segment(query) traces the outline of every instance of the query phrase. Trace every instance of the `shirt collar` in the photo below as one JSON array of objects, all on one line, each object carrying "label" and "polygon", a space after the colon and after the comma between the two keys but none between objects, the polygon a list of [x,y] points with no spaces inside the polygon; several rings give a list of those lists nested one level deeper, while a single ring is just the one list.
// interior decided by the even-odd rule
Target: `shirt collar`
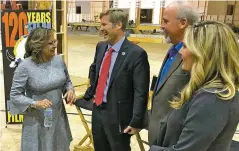
[{"label": "shirt collar", "polygon": [[125,36],[123,36],[117,43],[112,46],[109,44],[108,43],[108,48],[107,48],[108,50],[111,46],[112,47],[114,51],[118,53],[125,39]]},{"label": "shirt collar", "polygon": [[175,48],[177,52],[179,52],[183,45],[183,43],[181,42],[174,46],[174,48]]}]

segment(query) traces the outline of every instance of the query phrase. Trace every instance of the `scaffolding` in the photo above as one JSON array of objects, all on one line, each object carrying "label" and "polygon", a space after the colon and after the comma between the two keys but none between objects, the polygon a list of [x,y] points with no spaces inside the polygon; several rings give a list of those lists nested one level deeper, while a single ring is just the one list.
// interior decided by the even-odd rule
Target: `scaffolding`
[{"label": "scaffolding", "polygon": [[[239,1],[235,0],[229,1],[212,1],[206,0],[208,1],[204,1],[196,0],[198,1],[193,0],[189,0],[190,3],[198,10],[201,15],[201,20],[210,20],[219,21],[227,24],[232,26],[239,26]],[[218,9],[215,9],[216,8]]]},{"label": "scaffolding", "polygon": [[89,0],[81,1],[73,0],[69,0],[67,3],[68,7],[67,16],[67,20],[68,24],[75,23],[84,22],[88,22],[95,23],[99,22],[99,16],[101,12],[105,11],[110,8],[111,5],[112,7],[112,1],[108,0]]}]

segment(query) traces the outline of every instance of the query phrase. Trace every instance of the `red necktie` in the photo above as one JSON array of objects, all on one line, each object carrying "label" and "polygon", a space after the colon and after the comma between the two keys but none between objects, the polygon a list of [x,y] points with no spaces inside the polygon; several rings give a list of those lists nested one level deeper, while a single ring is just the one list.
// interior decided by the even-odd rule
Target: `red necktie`
[{"label": "red necktie", "polygon": [[104,60],[102,66],[100,74],[98,81],[98,84],[96,90],[96,95],[95,102],[97,106],[102,104],[104,95],[104,91],[108,77],[109,70],[110,66],[112,53],[113,49],[111,48],[109,48],[107,55],[106,55]]}]

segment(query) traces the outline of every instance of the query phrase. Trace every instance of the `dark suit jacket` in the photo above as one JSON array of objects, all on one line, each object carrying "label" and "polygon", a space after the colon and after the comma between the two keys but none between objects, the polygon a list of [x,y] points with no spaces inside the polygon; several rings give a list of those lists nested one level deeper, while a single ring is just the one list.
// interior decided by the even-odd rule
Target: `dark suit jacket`
[{"label": "dark suit jacket", "polygon": [[[149,125],[148,129],[149,135],[148,134],[149,143],[150,145],[157,144],[158,144],[158,133],[161,128],[161,121],[166,119],[169,114],[172,110],[172,109],[169,105],[168,101],[172,100],[173,97],[178,95],[181,90],[188,82],[190,78],[190,73],[186,71],[183,71],[181,67],[182,63],[182,59],[181,54],[178,53],[173,63],[172,63],[170,68],[162,82],[161,82],[159,90],[157,92],[157,84],[155,87],[154,93],[152,99],[152,108],[149,114]],[[166,54],[163,64],[166,62],[167,56]],[[162,65],[159,75],[160,75],[162,70]]]},{"label": "dark suit jacket", "polygon": [[[109,113],[110,121],[115,123],[119,123],[119,127],[121,131],[129,125],[135,128],[142,128],[143,118],[146,110],[147,104],[148,95],[149,87],[149,76],[150,72],[147,53],[140,47],[132,43],[125,39],[118,54],[116,61],[114,65],[113,70],[111,75],[109,87],[107,95],[107,110]],[[86,91],[85,98],[89,100],[94,96],[98,81],[100,68],[105,52],[107,49],[107,42],[101,42],[97,44],[94,62],[91,67],[90,80],[91,78],[91,87]]]},{"label": "dark suit jacket", "polygon": [[232,138],[236,130],[239,120],[239,92],[236,92],[236,95],[230,100],[225,101],[220,99],[215,93],[215,90],[211,89],[212,90],[203,90],[194,95],[191,100],[190,100],[183,105],[181,109],[173,110],[169,117],[165,121],[161,121],[161,128],[159,131],[158,144],[152,145],[149,151],[229,151]]}]

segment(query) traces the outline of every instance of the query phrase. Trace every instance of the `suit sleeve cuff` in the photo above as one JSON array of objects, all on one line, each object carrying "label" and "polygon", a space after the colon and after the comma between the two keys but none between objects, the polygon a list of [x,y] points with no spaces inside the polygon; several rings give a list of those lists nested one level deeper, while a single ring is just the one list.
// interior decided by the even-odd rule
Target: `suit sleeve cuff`
[{"label": "suit sleeve cuff", "polygon": [[129,125],[134,128],[137,128],[142,129],[143,125],[142,123],[144,122],[141,120],[135,119],[133,118],[130,123]]}]

